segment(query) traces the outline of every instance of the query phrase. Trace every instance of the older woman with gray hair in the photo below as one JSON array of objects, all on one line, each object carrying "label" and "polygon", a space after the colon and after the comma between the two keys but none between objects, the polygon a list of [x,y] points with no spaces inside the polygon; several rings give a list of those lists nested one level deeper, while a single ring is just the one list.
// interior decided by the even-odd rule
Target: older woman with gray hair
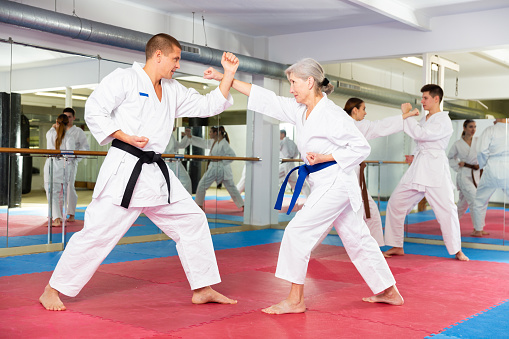
[{"label": "older woman with gray hair", "polygon": [[[304,299],[304,284],[311,251],[325,238],[334,225],[351,260],[375,295],[362,300],[369,302],[381,302],[402,306],[403,300],[395,285],[395,280],[376,242],[371,235],[359,211],[362,204],[360,189],[354,169],[370,154],[370,145],[355,125],[353,119],[326,96],[333,91],[333,86],[324,75],[323,67],[313,59],[304,59],[286,69],[286,74],[290,84],[290,92],[295,98],[280,97],[271,91],[258,86],[235,80],[232,87],[244,94],[249,96],[248,109],[252,110],[295,125],[299,139],[297,143],[305,164],[299,167],[299,179],[294,194],[298,196],[300,191],[299,187],[307,176],[311,188],[311,192],[304,206],[286,227],[281,245],[276,272],[276,277],[292,282],[289,296],[281,302],[262,310],[270,314],[301,313],[306,310]],[[205,78],[221,80],[222,75],[210,67],[205,73]]]}]

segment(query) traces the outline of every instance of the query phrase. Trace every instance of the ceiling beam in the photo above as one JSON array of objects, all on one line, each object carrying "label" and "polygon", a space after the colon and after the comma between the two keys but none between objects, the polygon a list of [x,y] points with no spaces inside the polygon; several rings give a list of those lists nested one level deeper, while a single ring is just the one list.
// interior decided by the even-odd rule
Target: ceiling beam
[{"label": "ceiling beam", "polygon": [[378,13],[409,26],[422,31],[430,31],[429,24],[429,18],[417,13],[416,10],[401,2],[396,0],[347,0],[350,2],[362,7]]}]

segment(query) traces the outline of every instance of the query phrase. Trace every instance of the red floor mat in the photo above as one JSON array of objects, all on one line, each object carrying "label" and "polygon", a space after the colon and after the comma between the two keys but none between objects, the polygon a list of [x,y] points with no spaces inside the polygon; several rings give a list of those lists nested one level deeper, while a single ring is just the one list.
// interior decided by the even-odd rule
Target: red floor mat
[{"label": "red floor mat", "polygon": [[[490,233],[482,238],[486,238],[503,239],[505,234],[504,231],[504,210],[488,210],[486,216],[484,230]],[[415,223],[408,225],[408,232],[412,233],[436,235],[442,235],[437,219],[433,220]],[[470,213],[463,216],[460,220],[461,234],[462,237],[469,237],[474,228],[471,218]],[[509,212],[505,212],[505,220],[509,220]]]},{"label": "red floor mat", "polygon": [[264,315],[260,310],[285,298],[289,291],[290,283],[273,277],[279,244],[216,251],[223,282],[213,287],[240,302],[236,305],[193,305],[190,301],[192,294],[177,257],[153,259],[103,265],[76,298],[61,297],[69,310],[62,312],[47,312],[39,305],[38,299],[51,274],[47,272],[5,277],[0,277],[0,336],[40,338],[47,337],[89,337],[100,333],[101,337],[202,338],[289,338],[302,337],[387,338],[392,337],[421,338],[443,329],[509,298],[509,265],[489,262],[461,262],[451,259],[410,255],[391,258],[388,262],[394,273],[398,287],[405,299],[405,305],[399,307],[361,302],[362,297],[370,296],[371,292],[348,259],[342,248],[328,245],[320,245],[313,254],[309,266],[305,289],[307,312],[303,314],[276,316]]}]

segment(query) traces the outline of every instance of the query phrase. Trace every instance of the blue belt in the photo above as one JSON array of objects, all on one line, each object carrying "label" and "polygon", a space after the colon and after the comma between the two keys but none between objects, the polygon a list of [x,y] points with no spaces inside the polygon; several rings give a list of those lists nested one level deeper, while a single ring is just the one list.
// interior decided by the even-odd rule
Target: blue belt
[{"label": "blue belt", "polygon": [[336,161],[331,161],[312,165],[306,165],[306,164],[293,168],[287,175],[280,189],[276,203],[274,209],[281,210],[283,200],[288,180],[292,172],[298,169],[298,179],[294,191],[290,205],[286,214],[289,215],[291,212],[299,196],[305,180],[308,175],[321,170],[337,163]]}]

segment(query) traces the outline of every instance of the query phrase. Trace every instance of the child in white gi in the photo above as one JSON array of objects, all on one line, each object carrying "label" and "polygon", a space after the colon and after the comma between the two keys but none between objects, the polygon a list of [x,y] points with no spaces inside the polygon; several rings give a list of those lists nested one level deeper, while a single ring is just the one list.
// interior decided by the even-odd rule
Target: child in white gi
[{"label": "child in white gi", "polygon": [[[454,201],[453,186],[445,150],[453,131],[452,123],[447,112],[441,112],[440,103],[443,97],[443,91],[439,85],[429,84],[421,88],[422,96],[421,104],[429,113],[418,122],[414,119],[405,119],[404,124],[404,132],[414,139],[417,143],[413,161],[389,199],[386,215],[385,232],[385,245],[394,246],[383,254],[387,257],[394,255],[404,255],[403,245],[404,241],[404,220],[410,209],[425,197],[433,209],[440,225],[444,241],[449,254],[455,255],[456,259],[464,261],[469,261],[461,250],[461,237],[456,205]],[[408,112],[412,110],[411,104],[407,103],[402,105],[403,112]]]},{"label": "child in white gi", "polygon": [[231,53],[224,53],[221,62],[225,70],[225,77],[217,89],[204,96],[193,89],[187,89],[171,77],[178,68],[182,49],[179,42],[168,34],[159,34],[152,37],[146,45],[146,63],[144,67],[135,62],[131,69],[118,69],[103,79],[87,101],[85,111],[85,119],[91,132],[102,145],[113,142],[99,173],[92,200],[85,213],[85,222],[83,230],[73,235],[40,299],[41,304],[48,310],[59,311],[66,309],[59,297],[59,292],[69,296],[77,295],[99,266],[140,214],[144,213],[175,242],[183,268],[193,291],[192,302],[197,304],[212,302],[231,304],[236,302],[213,290],[210,285],[219,283],[220,279],[206,216],[160,157],[169,141],[175,118],[186,116],[197,117],[207,117],[220,113],[233,103],[229,92],[239,60]]}]

